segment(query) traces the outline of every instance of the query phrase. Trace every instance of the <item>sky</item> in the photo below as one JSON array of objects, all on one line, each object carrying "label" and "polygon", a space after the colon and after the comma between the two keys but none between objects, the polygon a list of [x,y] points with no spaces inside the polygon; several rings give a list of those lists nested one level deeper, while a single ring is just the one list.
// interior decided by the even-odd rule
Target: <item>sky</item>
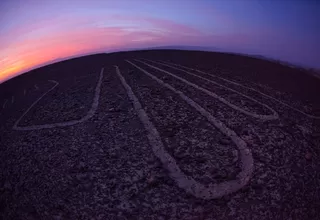
[{"label": "sky", "polygon": [[213,47],[232,52],[260,55],[320,69],[320,1],[314,0],[194,0],[0,0],[0,83],[8,79],[43,65],[68,58],[88,54],[124,50],[132,48],[141,48],[176,45],[191,46]]}]

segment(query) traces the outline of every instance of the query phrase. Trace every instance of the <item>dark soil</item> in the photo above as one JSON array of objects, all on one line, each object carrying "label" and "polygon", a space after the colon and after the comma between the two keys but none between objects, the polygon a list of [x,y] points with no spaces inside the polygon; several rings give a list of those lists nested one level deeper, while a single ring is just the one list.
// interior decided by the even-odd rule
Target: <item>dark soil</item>
[{"label": "dark soil", "polygon": [[[8,81],[0,85],[0,219],[260,219],[320,219],[320,119],[311,118],[247,88],[241,87],[215,77],[220,76],[269,95],[307,114],[320,116],[320,80],[299,69],[295,69],[260,59],[230,54],[189,51],[160,50],[156,51],[142,51],[95,55],[78,58],[54,64],[31,71]],[[126,61],[127,59],[191,98],[245,141],[252,152],[254,163],[254,171],[249,183],[237,192],[212,200],[197,198],[180,188],[154,153],[147,137],[147,131],[140,120],[126,91],[116,73],[115,64],[119,67],[121,73],[158,131],[166,151],[174,158],[182,171],[204,185],[219,183],[236,178],[241,169],[237,148],[230,138],[224,135],[203,116],[175,93],[157,82]],[[264,120],[244,114],[178,79],[135,60],[142,58],[157,61],[164,61],[182,65],[209,73],[206,75],[194,70],[183,69],[204,79],[197,77],[159,63],[145,62],[183,78],[221,97],[246,111],[262,115],[273,114],[269,109],[228,89],[234,89],[268,106],[278,113],[279,118],[272,120]],[[54,85],[47,80],[55,80],[60,84],[43,97],[21,120],[19,126],[41,125],[78,120],[85,117],[91,109],[100,70],[105,68],[101,86],[98,108],[94,115],[83,122],[70,126],[24,131],[13,130],[13,125],[19,118],[36,100]],[[215,85],[207,80],[216,81]]]}]

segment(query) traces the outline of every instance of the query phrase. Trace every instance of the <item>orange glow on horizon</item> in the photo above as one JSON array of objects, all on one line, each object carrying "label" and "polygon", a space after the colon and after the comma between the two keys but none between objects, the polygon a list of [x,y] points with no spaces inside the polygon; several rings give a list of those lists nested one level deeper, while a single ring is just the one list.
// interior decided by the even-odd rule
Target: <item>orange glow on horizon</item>
[{"label": "orange glow on horizon", "polygon": [[[313,7],[313,4],[303,3],[287,8],[282,1],[278,1],[279,8],[264,2],[266,11],[261,5],[247,1],[243,4],[226,4],[223,0],[211,1],[190,1],[180,0],[172,1],[154,0],[151,5],[148,0],[123,0],[119,1],[103,0],[58,0],[52,1],[32,0],[28,1],[14,0],[5,0],[0,2],[0,83],[30,70],[55,62],[73,57],[97,53],[104,53],[136,48],[146,48],[162,46],[185,47],[198,47],[213,51],[220,51],[259,55],[288,62],[307,67],[320,68],[319,32],[317,27],[317,7]],[[262,13],[254,13],[256,10]],[[284,19],[286,15],[289,19]]]},{"label": "orange glow on horizon", "polygon": [[183,39],[195,38],[201,34],[198,30],[175,22],[160,19],[117,15],[91,15],[86,17],[82,17],[69,15],[65,15],[61,17],[50,17],[35,23],[31,23],[27,26],[20,24],[18,26],[10,27],[8,35],[2,36],[3,39],[0,45],[4,49],[0,51],[0,83],[6,80],[22,73],[57,60],[79,55],[80,56],[85,54],[106,52],[109,50],[119,50],[132,47],[144,47],[148,45],[155,45],[158,43],[169,42],[173,40],[179,42]]},{"label": "orange glow on horizon", "polygon": [[88,30],[75,30],[62,33],[57,33],[54,35],[31,39],[28,38],[14,43],[14,47],[7,50],[5,55],[0,64],[0,83],[8,79],[23,73],[37,67],[58,59],[68,58],[69,57],[97,51],[98,52],[102,48],[107,48],[122,47],[120,46],[129,39],[123,39],[131,36],[120,30],[114,29],[112,31],[105,29],[99,29],[93,30]]},{"label": "orange glow on horizon", "polygon": [[47,47],[44,49],[42,49],[28,53],[26,53],[26,56],[20,55],[22,56],[17,56],[17,60],[9,62],[10,60],[7,61],[3,68],[0,69],[0,82],[4,81],[8,79],[23,73],[24,72],[32,69],[47,63],[55,60],[58,58],[67,58],[75,55],[80,54],[82,48],[77,48],[75,45],[70,45],[62,47],[57,47],[56,48],[54,44],[52,47]]}]

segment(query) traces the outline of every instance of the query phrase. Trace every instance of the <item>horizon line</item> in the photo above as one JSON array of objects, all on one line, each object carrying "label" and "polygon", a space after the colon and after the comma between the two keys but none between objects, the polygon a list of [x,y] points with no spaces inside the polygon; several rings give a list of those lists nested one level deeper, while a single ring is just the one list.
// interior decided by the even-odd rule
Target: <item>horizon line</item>
[{"label": "horizon line", "polygon": [[[92,55],[105,54],[115,53],[122,52],[129,52],[144,50],[183,50],[187,51],[189,50],[193,51],[210,52],[224,53],[240,55],[269,61],[274,62],[293,68],[302,68],[303,70],[312,71],[316,73],[315,77],[320,78],[320,68],[313,67],[306,65],[298,64],[270,57],[263,55],[257,54],[253,54],[238,52],[234,52],[214,47],[198,46],[174,45],[166,45],[164,46],[158,46],[130,48],[126,48],[117,50],[103,51],[97,51],[79,54],[55,59],[38,65],[34,67],[28,69],[20,73],[17,73],[10,77],[2,81],[0,81],[0,85],[10,80],[19,76],[35,70],[46,66],[65,61],[73,59]],[[202,48],[208,50],[196,50]],[[177,48],[179,47],[190,47],[188,48]],[[174,48],[167,48],[172,47]]]}]

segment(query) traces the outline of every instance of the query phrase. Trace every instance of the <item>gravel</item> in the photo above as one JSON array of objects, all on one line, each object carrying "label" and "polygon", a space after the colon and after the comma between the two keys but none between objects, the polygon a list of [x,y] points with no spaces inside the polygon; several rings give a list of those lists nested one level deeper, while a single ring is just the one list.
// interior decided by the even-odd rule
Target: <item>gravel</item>
[{"label": "gravel", "polygon": [[[320,125],[319,120],[309,118],[261,95],[210,76],[202,76],[247,95],[269,106],[280,115],[276,120],[262,120],[244,114],[224,104],[201,91],[184,83],[173,77],[133,60],[143,58],[175,62],[225,77],[265,93],[310,114],[317,114],[318,104],[313,96],[317,88],[320,95],[320,81],[310,82],[308,91],[309,76],[303,77],[295,71],[266,62],[239,57],[239,63],[234,57],[223,54],[175,51],[142,51],[136,52],[88,56],[51,65],[20,76],[0,85],[0,109],[5,100],[10,100],[0,114],[0,219],[320,219]],[[245,141],[253,156],[254,170],[247,185],[235,192],[216,199],[207,200],[198,198],[187,192],[172,179],[166,167],[155,155],[147,137],[148,133],[141,122],[126,91],[116,73],[114,65],[118,66],[125,79],[159,133],[165,149],[176,162],[184,174],[207,186],[235,179],[241,170],[240,155],[233,141],[222,133],[195,109],[177,95],[124,60],[129,60],[182,92],[201,106]],[[21,121],[21,126],[61,122],[76,120],[85,116],[91,107],[95,89],[101,67],[105,68],[101,86],[98,108],[94,115],[81,123],[69,126],[27,131],[17,131],[12,129],[15,122],[32,103],[53,86],[49,80],[59,81],[59,86],[41,99]],[[158,67],[184,78],[215,93],[242,108],[258,114],[270,114],[269,109],[249,100],[244,100],[227,89],[222,89],[202,79],[191,77],[181,71],[154,63]],[[300,81],[304,92],[298,94],[292,82],[285,84],[284,79],[291,70],[293,77],[286,80]],[[276,74],[267,75],[266,70],[278,72],[279,82]],[[246,67],[241,67],[241,62],[246,63]],[[11,96],[16,97],[11,104]],[[195,74],[201,74],[196,71],[190,71]],[[260,70],[261,78],[257,77]]]}]

